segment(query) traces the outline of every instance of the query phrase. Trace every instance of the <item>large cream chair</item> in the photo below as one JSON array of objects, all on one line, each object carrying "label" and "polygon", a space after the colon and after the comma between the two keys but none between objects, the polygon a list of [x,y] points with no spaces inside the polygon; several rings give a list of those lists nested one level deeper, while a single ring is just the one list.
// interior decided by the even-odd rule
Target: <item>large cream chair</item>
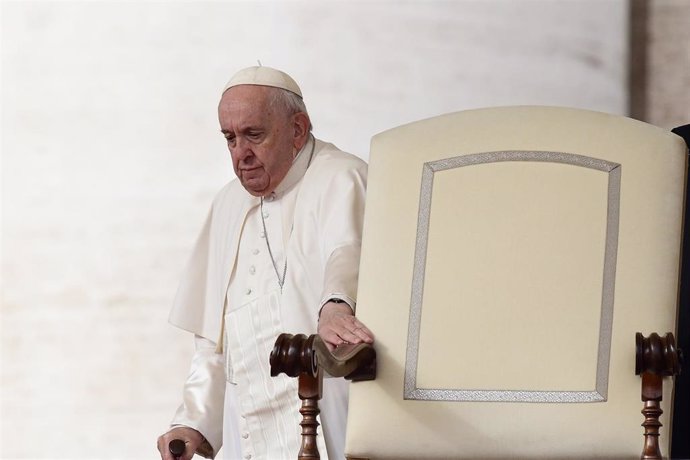
[{"label": "large cream chair", "polygon": [[[509,107],[466,111],[444,115],[386,131],[372,139],[357,311],[358,317],[376,333],[377,379],[351,384],[346,451],[351,458],[392,459],[522,459],[639,458],[643,445],[641,379],[636,374],[636,334],[675,332],[687,149],[681,138],[659,128],[627,118],[582,110],[548,107]],[[672,379],[667,379],[663,391],[660,448],[668,456]]]}]

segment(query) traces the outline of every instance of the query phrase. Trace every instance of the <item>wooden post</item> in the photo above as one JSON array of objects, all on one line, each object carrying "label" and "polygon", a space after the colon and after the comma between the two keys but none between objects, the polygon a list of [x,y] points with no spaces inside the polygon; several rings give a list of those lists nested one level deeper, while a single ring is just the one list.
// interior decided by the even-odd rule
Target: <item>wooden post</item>
[{"label": "wooden post", "polygon": [[663,378],[667,376],[673,376],[680,373],[680,350],[676,349],[675,340],[672,333],[667,333],[663,339],[656,332],[645,338],[639,331],[636,335],[636,375],[641,375],[642,379],[641,399],[644,403],[642,413],[645,418],[642,424],[644,428],[644,441],[643,450],[640,458],[644,460],[662,460],[659,439],[661,423],[659,419],[663,412],[660,405],[663,395]]},{"label": "wooden post", "polygon": [[662,456],[659,443],[660,428],[662,425],[659,419],[663,411],[660,406],[662,395],[663,381],[661,376],[645,371],[642,375],[642,399],[644,406],[641,412],[646,418],[642,424],[644,428],[644,444],[642,454],[640,458],[647,460],[656,459],[661,460]]},{"label": "wooden post", "polygon": [[284,373],[289,376],[298,378],[298,394],[303,403],[299,411],[302,415],[302,440],[298,460],[320,459],[317,443],[318,429],[319,424],[317,418],[320,412],[318,402],[322,395],[323,371],[327,372],[334,377],[342,376],[352,381],[373,380],[376,374],[376,351],[370,344],[361,344],[342,346],[331,352],[318,335],[306,336],[302,334],[293,335],[284,333],[277,338],[270,357],[271,377]]},{"label": "wooden post", "polygon": [[318,427],[317,415],[321,412],[318,406],[318,402],[322,395],[322,373],[319,369],[316,376],[305,373],[300,374],[298,378],[298,391],[299,397],[302,401],[302,405],[299,411],[302,415],[302,420],[300,424],[302,428],[302,438],[300,450],[298,454],[298,460],[305,460],[320,459],[317,443]]}]

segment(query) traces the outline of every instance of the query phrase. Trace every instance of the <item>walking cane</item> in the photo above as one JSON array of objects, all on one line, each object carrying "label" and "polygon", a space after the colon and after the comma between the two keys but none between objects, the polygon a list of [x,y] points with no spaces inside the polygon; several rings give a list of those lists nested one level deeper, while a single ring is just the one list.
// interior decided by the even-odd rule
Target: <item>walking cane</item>
[{"label": "walking cane", "polygon": [[168,446],[171,454],[177,459],[181,457],[184,453],[186,448],[185,442],[179,439],[175,439],[170,441]]}]

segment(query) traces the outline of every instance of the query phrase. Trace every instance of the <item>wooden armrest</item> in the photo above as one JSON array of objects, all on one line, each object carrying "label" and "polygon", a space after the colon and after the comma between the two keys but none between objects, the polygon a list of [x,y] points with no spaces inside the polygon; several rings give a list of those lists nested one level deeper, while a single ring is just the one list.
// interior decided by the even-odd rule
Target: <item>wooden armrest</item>
[{"label": "wooden armrest", "polygon": [[334,377],[343,377],[348,380],[357,381],[374,380],[376,376],[376,352],[372,345],[364,343],[356,344],[346,344],[338,346],[331,352],[320,337],[316,336],[313,343],[316,354],[318,366],[327,373]]},{"label": "wooden armrest", "polygon": [[332,353],[318,335],[306,336],[302,334],[293,335],[289,334],[281,334],[277,339],[270,357],[271,375],[276,376],[283,372],[292,377],[298,377],[302,372],[316,377],[319,369],[335,377],[344,377],[349,380],[355,381],[374,380],[376,375],[376,353],[374,347],[369,344],[349,344],[338,346]]},{"label": "wooden armrest", "polygon": [[334,377],[344,377],[352,381],[373,380],[376,374],[376,352],[371,344],[356,344],[340,345],[332,353],[318,335],[307,336],[303,334],[294,335],[283,333],[277,338],[270,356],[271,376],[275,377],[282,373],[298,378],[298,395],[302,402],[300,412],[303,416],[301,424],[302,430],[302,439],[298,460],[314,460],[320,458],[316,441],[318,422],[317,417],[319,413],[318,402],[322,395],[322,387],[323,373],[326,372]]}]

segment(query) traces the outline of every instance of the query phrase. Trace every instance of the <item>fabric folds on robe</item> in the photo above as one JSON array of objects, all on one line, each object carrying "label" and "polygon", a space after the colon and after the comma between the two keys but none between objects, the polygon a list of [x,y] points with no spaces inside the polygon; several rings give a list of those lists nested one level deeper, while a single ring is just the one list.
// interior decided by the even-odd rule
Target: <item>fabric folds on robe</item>
[{"label": "fabric folds on robe", "polygon": [[[280,326],[284,332],[309,334],[316,333],[318,313],[323,302],[333,296],[345,299],[353,308],[355,303],[366,183],[366,164],[358,158],[340,151],[332,145],[315,140],[314,154],[310,165],[296,183],[300,191],[291,198],[290,191],[276,191],[278,200],[285,199],[289,222],[283,221],[283,226],[291,232],[284,239],[288,263],[287,277],[280,297]],[[223,322],[226,313],[238,307],[233,297],[226,299],[233,271],[236,267],[239,244],[248,214],[259,205],[259,198],[251,197],[236,179],[223,188],[216,197],[194,249],[178,290],[170,316],[170,323],[206,340],[201,348],[197,342],[197,352],[185,393],[185,401],[172,423],[190,425],[203,433],[216,454],[222,443],[223,437],[218,429],[208,426],[223,420],[223,401],[225,391],[219,391],[216,382],[220,376],[224,388],[227,375],[232,375],[232,362],[215,352],[216,357],[208,355],[208,348],[217,345],[216,352],[222,351],[228,356],[226,333],[238,330],[236,325],[229,329]],[[346,412],[347,384],[341,379],[327,379],[321,407],[322,430],[332,459],[342,457]],[[236,414],[225,414],[227,428],[237,429]],[[242,390],[232,387],[232,399],[237,400],[235,406],[241,406]],[[210,381],[206,388],[198,384],[198,375],[207,375]],[[235,447],[226,446],[225,451],[239,451]],[[194,368],[200,365],[213,367],[205,370]],[[197,357],[200,353],[206,357],[206,361]]]}]

